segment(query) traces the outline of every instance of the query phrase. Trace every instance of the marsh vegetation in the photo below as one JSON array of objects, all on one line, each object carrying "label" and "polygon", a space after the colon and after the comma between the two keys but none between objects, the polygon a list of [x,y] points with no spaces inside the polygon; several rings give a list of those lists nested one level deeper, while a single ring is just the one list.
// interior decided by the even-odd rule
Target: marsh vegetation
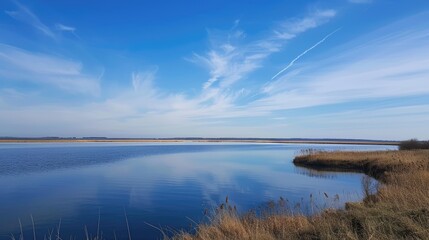
[{"label": "marsh vegetation", "polygon": [[399,147],[400,150],[407,150],[424,149],[429,149],[429,141],[420,141],[416,139],[413,139],[409,140],[400,142]]}]

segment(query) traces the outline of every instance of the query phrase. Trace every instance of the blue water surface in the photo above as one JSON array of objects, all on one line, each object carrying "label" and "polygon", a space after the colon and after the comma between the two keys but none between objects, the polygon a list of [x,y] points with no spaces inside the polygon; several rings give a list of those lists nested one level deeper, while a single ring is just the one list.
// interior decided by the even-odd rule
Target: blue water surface
[{"label": "blue water surface", "polygon": [[[25,239],[33,238],[32,217],[34,221],[37,238],[42,239],[52,231],[55,236],[59,226],[61,239],[82,239],[87,234],[91,236],[101,236],[105,239],[128,239],[127,222],[133,239],[161,239],[163,234],[156,228],[162,228],[166,234],[181,230],[192,230],[196,222],[208,220],[203,212],[210,212],[228,196],[230,205],[237,207],[237,211],[244,212],[257,208],[272,200],[277,201],[281,196],[294,206],[300,205],[301,211],[343,206],[346,201],[357,201],[362,198],[361,179],[363,174],[351,173],[315,172],[296,167],[292,163],[293,157],[303,149],[313,148],[327,150],[379,150],[396,149],[390,146],[341,145],[218,143],[27,143],[1,143],[0,148],[0,239],[10,239],[13,234],[19,240],[21,224]],[[316,202],[315,206],[309,206],[311,193],[311,203]]]}]

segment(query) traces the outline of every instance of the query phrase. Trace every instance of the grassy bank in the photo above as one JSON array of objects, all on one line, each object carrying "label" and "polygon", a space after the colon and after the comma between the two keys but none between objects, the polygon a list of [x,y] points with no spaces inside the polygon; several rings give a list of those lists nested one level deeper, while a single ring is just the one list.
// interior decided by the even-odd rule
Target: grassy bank
[{"label": "grassy bank", "polygon": [[411,151],[346,152],[309,152],[294,159],[296,165],[317,169],[342,170],[363,172],[380,180],[381,183],[375,195],[370,195],[369,190],[363,202],[347,204],[344,210],[327,210],[320,214],[309,217],[284,213],[269,214],[261,217],[253,214],[239,216],[232,211],[224,211],[219,214],[208,224],[199,224],[193,234],[185,233],[176,234],[172,239],[429,239],[429,150],[415,150]]}]

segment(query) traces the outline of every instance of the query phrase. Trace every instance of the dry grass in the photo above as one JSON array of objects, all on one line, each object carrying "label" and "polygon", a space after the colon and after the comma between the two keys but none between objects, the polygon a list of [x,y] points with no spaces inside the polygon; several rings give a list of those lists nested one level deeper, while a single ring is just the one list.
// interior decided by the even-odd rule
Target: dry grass
[{"label": "dry grass", "polygon": [[259,216],[252,214],[240,216],[230,211],[221,211],[210,223],[198,225],[193,234],[185,233],[176,234],[173,239],[312,239],[429,239],[429,150],[408,151],[349,152],[319,152],[309,151],[305,154],[295,158],[294,163],[298,165],[317,169],[326,168],[340,170],[351,170],[364,172],[381,180],[382,184],[375,195],[368,194],[362,203],[349,203],[344,210],[327,210],[317,215],[309,217],[301,216],[292,216],[287,213],[277,213],[269,215]]},{"label": "dry grass", "polygon": [[337,152],[309,151],[302,155],[298,156],[294,159],[294,163],[299,166],[321,169],[340,170],[347,170],[360,171],[372,176],[383,179],[386,175],[385,172],[396,173],[404,173],[412,171],[429,171],[429,150],[413,150],[411,151],[380,151],[358,152]]}]

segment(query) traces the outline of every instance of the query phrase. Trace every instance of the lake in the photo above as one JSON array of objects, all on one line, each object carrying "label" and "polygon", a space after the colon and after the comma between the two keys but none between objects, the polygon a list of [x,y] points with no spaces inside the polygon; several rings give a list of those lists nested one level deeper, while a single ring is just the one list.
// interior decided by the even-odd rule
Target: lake
[{"label": "lake", "polygon": [[[12,233],[18,240],[21,224],[25,239],[33,239],[32,222],[33,217],[37,237],[41,239],[51,231],[59,226],[61,237],[68,240],[72,236],[79,239],[85,237],[85,228],[89,235],[96,236],[98,231],[105,239],[128,238],[127,219],[131,234],[134,239],[146,239],[161,238],[162,234],[155,227],[160,227],[168,230],[189,230],[194,223],[206,220],[205,211],[211,212],[228,196],[230,204],[236,206],[238,212],[245,212],[251,209],[257,209],[271,201],[277,201],[281,196],[293,206],[299,205],[302,212],[309,213],[310,193],[316,209],[327,207],[343,207],[345,202],[362,200],[361,174],[353,173],[318,172],[295,167],[291,161],[300,150],[309,148],[329,150],[378,150],[397,149],[392,146],[285,144],[221,143],[18,143],[1,143],[0,148],[0,239],[10,239]],[[312,204],[311,211],[315,211]]]}]

